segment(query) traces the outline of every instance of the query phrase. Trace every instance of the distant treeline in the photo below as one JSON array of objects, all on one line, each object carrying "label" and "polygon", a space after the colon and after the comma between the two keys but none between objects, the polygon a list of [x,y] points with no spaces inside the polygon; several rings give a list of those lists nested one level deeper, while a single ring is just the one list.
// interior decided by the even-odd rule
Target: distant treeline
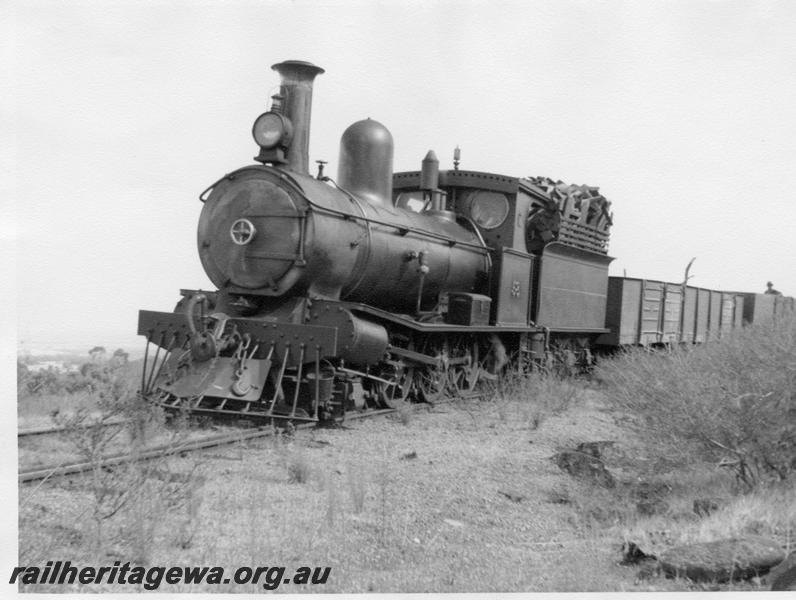
[{"label": "distant treeline", "polygon": [[[17,357],[17,383],[18,395],[21,399],[27,395],[54,394],[71,394],[85,391],[91,392],[115,379],[122,378],[132,380],[140,366],[130,362],[128,353],[120,348],[109,355],[104,347],[96,346],[87,351],[88,357],[76,355],[26,356]],[[59,363],[63,368],[51,364],[43,368],[33,368],[44,363]]]}]

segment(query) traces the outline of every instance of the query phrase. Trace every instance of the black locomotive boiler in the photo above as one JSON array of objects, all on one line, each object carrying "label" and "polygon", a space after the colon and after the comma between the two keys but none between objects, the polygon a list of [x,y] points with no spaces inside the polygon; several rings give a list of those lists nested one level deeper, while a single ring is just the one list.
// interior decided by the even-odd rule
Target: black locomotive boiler
[{"label": "black locomotive boiler", "polygon": [[304,61],[288,61],[273,66],[282,82],[269,110],[256,119],[252,133],[260,149],[256,161],[219,179],[200,196],[203,205],[198,226],[198,256],[216,291],[183,290],[174,312],[140,311],[138,333],[148,338],[142,389],[144,397],[167,408],[184,408],[200,414],[239,415],[252,419],[324,420],[352,410],[389,406],[408,398],[431,402],[445,394],[467,394],[483,379],[494,379],[508,361],[522,369],[556,355],[572,363],[589,363],[595,342],[612,338],[607,324],[610,204],[594,187],[569,185],[542,178],[522,178],[458,169],[458,149],[452,170],[441,170],[433,151],[424,158],[420,172],[393,173],[393,139],[384,125],[369,119],[352,124],[342,135],[337,179],[324,175],[321,162],[316,175],[310,175],[308,152],[313,81],[324,70]]}]

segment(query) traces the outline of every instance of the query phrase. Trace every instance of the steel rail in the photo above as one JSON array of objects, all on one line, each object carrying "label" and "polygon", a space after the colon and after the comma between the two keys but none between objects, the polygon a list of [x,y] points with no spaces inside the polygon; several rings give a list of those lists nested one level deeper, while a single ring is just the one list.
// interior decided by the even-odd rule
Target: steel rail
[{"label": "steel rail", "polygon": [[[18,478],[20,483],[50,479],[48,478],[80,473],[94,469],[126,463],[152,459],[170,455],[199,450],[272,435],[274,428],[265,426],[252,431],[237,431],[197,440],[190,440],[177,444],[163,444],[145,449],[137,453],[122,453],[107,456],[98,461],[88,462],[89,461],[63,465],[53,465],[20,472]],[[360,413],[347,413],[344,421],[354,420],[396,412],[396,409],[381,409]],[[308,429],[316,426],[317,422],[306,422],[294,426],[295,430]],[[290,417],[280,419],[274,416],[275,420],[290,421]]]},{"label": "steel rail", "polygon": [[94,427],[104,427],[118,425],[123,425],[131,421],[128,418],[121,420],[116,420],[105,422],[77,424],[72,426],[62,426],[42,427],[19,430],[17,434],[19,438],[42,435],[60,433],[73,430],[79,430],[88,429]]}]

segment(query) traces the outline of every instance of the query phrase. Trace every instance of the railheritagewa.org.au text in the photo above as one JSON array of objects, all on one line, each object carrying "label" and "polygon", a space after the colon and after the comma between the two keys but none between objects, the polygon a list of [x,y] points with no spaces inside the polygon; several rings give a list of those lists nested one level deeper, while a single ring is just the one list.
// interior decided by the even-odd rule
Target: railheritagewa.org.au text
[{"label": "railheritagewa.org.au text", "polygon": [[128,562],[122,563],[118,560],[109,566],[77,566],[68,561],[47,561],[44,567],[36,566],[18,566],[13,569],[9,582],[25,585],[39,584],[62,585],[78,583],[84,585],[114,584],[127,585],[140,585],[147,590],[158,590],[162,585],[197,584],[211,585],[244,584],[261,585],[263,589],[274,590],[283,585],[323,585],[327,583],[332,567],[318,567],[300,566],[293,570],[278,566],[239,567],[231,571],[219,566],[133,566]]}]

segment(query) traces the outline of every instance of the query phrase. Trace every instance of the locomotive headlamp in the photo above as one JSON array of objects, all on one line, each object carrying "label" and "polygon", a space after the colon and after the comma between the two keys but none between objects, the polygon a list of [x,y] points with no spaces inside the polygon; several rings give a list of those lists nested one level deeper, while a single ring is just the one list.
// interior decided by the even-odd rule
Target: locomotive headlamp
[{"label": "locomotive headlamp", "polygon": [[289,119],[283,115],[275,112],[267,112],[262,114],[255,120],[252,131],[252,134],[255,141],[262,149],[266,150],[274,148],[278,146],[287,146],[292,136],[292,125]]}]

